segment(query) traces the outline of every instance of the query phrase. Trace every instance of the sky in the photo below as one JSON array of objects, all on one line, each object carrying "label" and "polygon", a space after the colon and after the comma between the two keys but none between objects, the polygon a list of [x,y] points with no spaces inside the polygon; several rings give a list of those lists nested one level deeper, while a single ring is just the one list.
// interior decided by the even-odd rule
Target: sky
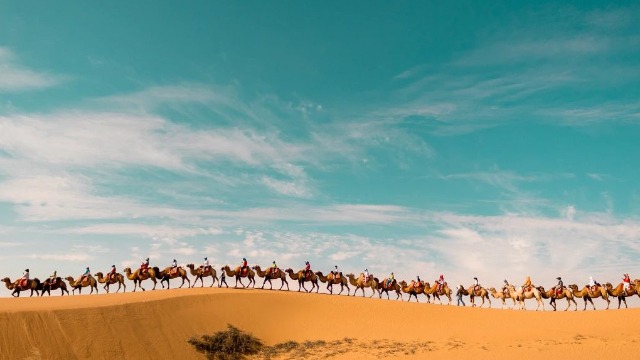
[{"label": "sky", "polygon": [[551,287],[559,275],[568,283],[586,284],[590,275],[602,282],[620,283],[623,272],[639,279],[640,235],[640,27],[640,6],[631,2],[574,1],[552,2],[365,2],[339,3],[286,1],[229,3],[156,1],[48,4],[0,1],[0,275],[13,279],[29,268],[33,276],[46,277],[53,271],[78,277],[88,265],[93,272],[138,265],[147,256],[155,266],[168,266],[175,257],[180,264],[201,263],[207,255],[216,266],[239,264],[243,257],[264,267],[275,260],[281,268],[301,269],[307,259],[315,269],[327,272],[337,264],[344,273],[368,270],[375,275],[432,281],[442,273],[451,284],[470,284],[475,275],[486,286],[499,286],[504,279],[521,284],[529,274],[535,284]]}]

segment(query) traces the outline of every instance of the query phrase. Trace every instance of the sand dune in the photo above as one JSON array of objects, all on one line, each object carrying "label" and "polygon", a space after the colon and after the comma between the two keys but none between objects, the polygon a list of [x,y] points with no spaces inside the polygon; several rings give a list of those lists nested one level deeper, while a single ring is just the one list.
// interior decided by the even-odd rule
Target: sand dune
[{"label": "sand dune", "polygon": [[212,333],[225,328],[227,323],[252,333],[270,345],[286,341],[325,340],[326,344],[310,349],[305,358],[365,359],[375,357],[414,358],[457,358],[464,357],[486,358],[503,355],[531,359],[546,355],[555,358],[573,359],[598,356],[636,358],[640,350],[640,308],[617,311],[542,312],[463,308],[319,294],[315,295],[292,292],[206,288],[90,296],[0,299],[0,359],[204,359],[185,342],[191,336]]}]

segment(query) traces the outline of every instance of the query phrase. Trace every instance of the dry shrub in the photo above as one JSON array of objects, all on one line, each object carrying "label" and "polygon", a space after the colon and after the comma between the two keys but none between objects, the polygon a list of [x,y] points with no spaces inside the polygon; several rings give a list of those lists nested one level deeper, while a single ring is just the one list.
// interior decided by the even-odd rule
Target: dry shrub
[{"label": "dry shrub", "polygon": [[217,332],[212,335],[205,335],[198,338],[193,337],[187,342],[196,348],[196,350],[204,354],[208,359],[231,360],[237,360],[242,359],[247,355],[251,355],[256,354],[263,349],[263,345],[261,341],[250,333],[246,333],[227,323],[227,330]]}]

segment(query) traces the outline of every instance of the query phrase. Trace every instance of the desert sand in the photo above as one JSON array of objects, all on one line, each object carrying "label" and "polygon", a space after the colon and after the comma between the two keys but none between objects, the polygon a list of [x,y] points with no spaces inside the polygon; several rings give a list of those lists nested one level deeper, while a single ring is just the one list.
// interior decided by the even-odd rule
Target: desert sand
[{"label": "desert sand", "polygon": [[[324,340],[326,344],[310,349],[305,358],[359,359],[382,358],[468,358],[485,359],[503,356],[516,356],[520,359],[538,359],[542,356],[555,359],[610,358],[638,358],[640,351],[640,308],[615,311],[544,312],[483,309],[341,296],[280,291],[198,288],[166,291],[161,290],[121,294],[40,298],[0,298],[0,359],[205,359],[186,342],[188,338],[223,330],[230,324],[255,335],[269,345],[292,340],[298,342]],[[296,354],[285,354],[279,358],[291,358]],[[595,305],[602,307],[599,298]]]}]

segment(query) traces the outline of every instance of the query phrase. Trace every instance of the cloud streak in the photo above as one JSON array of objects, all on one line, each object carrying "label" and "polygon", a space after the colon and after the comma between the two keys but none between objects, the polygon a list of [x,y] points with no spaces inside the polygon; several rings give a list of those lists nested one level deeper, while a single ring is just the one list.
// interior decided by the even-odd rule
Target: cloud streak
[{"label": "cloud streak", "polygon": [[0,93],[8,93],[42,89],[52,87],[60,83],[62,79],[61,77],[29,69],[19,64],[17,57],[9,48],[4,47],[0,47],[0,72],[3,76],[0,76]]}]

